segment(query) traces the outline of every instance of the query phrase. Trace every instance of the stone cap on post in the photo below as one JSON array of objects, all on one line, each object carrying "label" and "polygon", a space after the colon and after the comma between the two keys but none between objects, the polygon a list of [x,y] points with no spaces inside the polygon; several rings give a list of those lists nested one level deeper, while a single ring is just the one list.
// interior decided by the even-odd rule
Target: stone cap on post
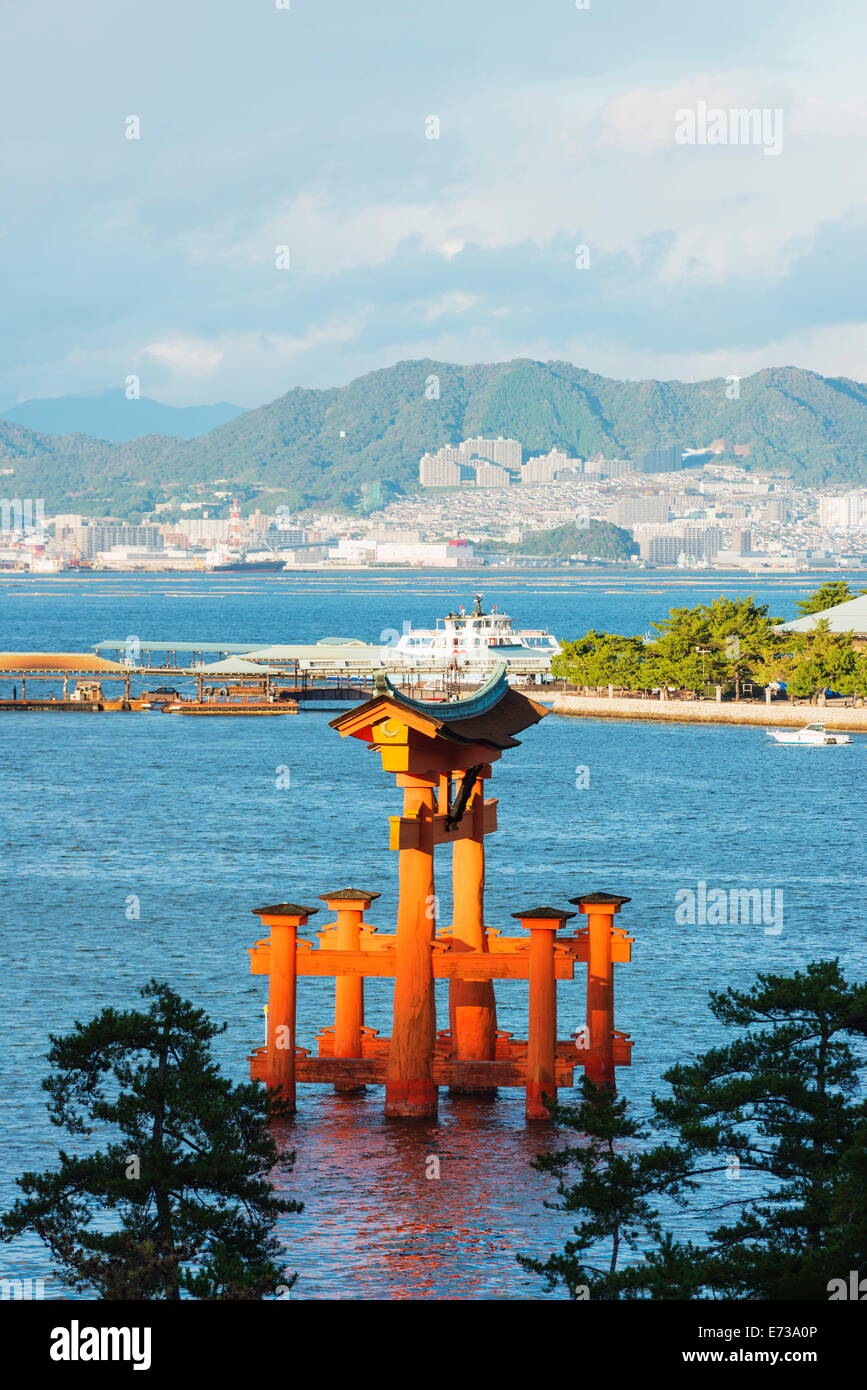
[{"label": "stone cap on post", "polygon": [[620,911],[622,905],[631,901],[631,897],[603,892],[593,892],[568,900],[578,906],[580,913],[586,913],[593,911],[615,914]]},{"label": "stone cap on post", "polygon": [[355,902],[367,906],[375,899],[382,895],[379,893],[351,888],[348,888],[318,895],[320,900],[325,901],[328,906],[344,904]]},{"label": "stone cap on post", "polygon": [[547,928],[554,931],[558,930],[566,920],[573,918],[576,913],[545,906],[538,906],[525,909],[511,914],[515,918],[521,921],[522,925],[530,931],[534,927]]},{"label": "stone cap on post", "polygon": [[319,909],[291,903],[284,902],[251,910],[253,915],[259,916],[264,926],[284,925],[302,927],[306,924],[308,917],[318,912]]}]

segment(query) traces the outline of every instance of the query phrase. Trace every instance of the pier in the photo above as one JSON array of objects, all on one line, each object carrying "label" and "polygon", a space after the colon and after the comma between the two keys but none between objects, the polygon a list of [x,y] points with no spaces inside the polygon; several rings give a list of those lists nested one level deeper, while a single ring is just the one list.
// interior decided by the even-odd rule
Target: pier
[{"label": "pier", "polygon": [[[131,708],[130,685],[132,672],[124,666],[87,653],[29,653],[0,653],[0,680],[12,683],[13,696],[0,698],[0,711],[49,710],[75,712],[98,712]],[[62,694],[58,697],[28,695],[28,679],[32,689],[35,681],[60,683]],[[122,681],[122,694],[110,699],[102,693],[102,681]],[[75,687],[70,697],[69,680],[75,680]]]},{"label": "pier", "polygon": [[[314,643],[211,643],[132,637],[110,639],[94,644],[93,653],[146,675],[193,675],[213,662],[241,658],[269,668],[277,675],[294,678],[297,688],[320,681],[343,681],[356,686],[371,686],[377,673],[386,671],[403,686],[418,686],[430,680],[443,677],[445,664],[441,655],[408,660],[391,645],[370,644],[354,638],[326,637]],[[463,679],[479,682],[486,680],[497,662],[505,659],[510,678],[530,680],[544,672],[545,659],[531,650],[509,647],[507,657],[504,649],[492,648],[488,667],[466,666]],[[453,669],[449,679],[459,681],[462,672]]]},{"label": "pier", "polygon": [[[226,704],[229,687],[240,693],[237,704],[251,704],[241,687],[259,681],[261,689],[258,703],[263,707],[275,703],[323,706],[336,703],[353,703],[371,696],[378,678],[390,669],[401,692],[411,698],[447,699],[473,692],[487,678],[488,672],[446,669],[437,661],[396,664],[394,649],[338,637],[311,644],[263,644],[142,639],[132,637],[98,642],[91,653],[0,653],[0,681],[12,683],[12,696],[0,695],[0,711],[43,710],[86,712],[133,711],[152,708],[149,687],[167,685],[176,691],[176,704]],[[533,685],[539,673],[536,657],[523,665],[510,656],[508,667],[509,679]],[[60,693],[34,696],[32,683],[36,680],[57,682]],[[115,698],[102,691],[101,681],[120,681],[124,691]],[[89,691],[82,686],[84,677],[93,677]],[[77,687],[70,696],[69,681],[77,677]],[[187,694],[176,687],[185,681],[190,685]]]}]

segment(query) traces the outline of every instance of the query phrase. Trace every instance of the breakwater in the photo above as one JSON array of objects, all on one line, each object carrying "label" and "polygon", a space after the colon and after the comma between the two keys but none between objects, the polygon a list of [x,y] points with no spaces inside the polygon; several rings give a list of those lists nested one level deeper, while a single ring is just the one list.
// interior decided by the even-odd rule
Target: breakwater
[{"label": "breakwater", "polygon": [[802,727],[811,722],[823,722],[829,729],[867,733],[867,708],[852,708],[837,706],[794,705],[778,703],[760,705],[740,702],[695,701],[595,696],[584,696],[562,693],[555,698],[551,707],[555,713],[590,718],[639,719],[667,722],[751,725],[769,727]]}]

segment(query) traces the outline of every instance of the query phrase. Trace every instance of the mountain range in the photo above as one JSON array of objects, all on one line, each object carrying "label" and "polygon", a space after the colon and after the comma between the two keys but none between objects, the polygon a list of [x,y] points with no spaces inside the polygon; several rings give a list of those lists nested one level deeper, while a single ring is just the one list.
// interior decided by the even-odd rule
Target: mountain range
[{"label": "mountain range", "polygon": [[0,413],[0,417],[37,432],[59,435],[82,433],[107,441],[124,442],[152,434],[161,434],[188,440],[207,433],[243,413],[241,408],[222,401],[210,406],[173,407],[147,397],[129,398],[124,390],[117,389],[90,396],[68,395],[49,398],[33,398]]},{"label": "mountain range", "polygon": [[720,456],[750,468],[780,470],[802,485],[867,484],[867,385],[791,367],[767,369],[736,382],[721,378],[704,382],[616,381],[564,362],[518,359],[504,363],[464,366],[427,360],[405,361],[365,375],[342,387],[319,389],[294,388],[271,403],[242,413],[197,438],[186,439],[158,434],[113,443],[84,433],[54,435],[0,417],[0,468],[13,469],[15,495],[44,498],[47,509],[125,515],[175,495],[188,496],[220,479],[268,510],[280,503],[293,507],[356,507],[363,499],[416,490],[420,454],[472,436],[510,436],[521,441],[527,455],[559,446],[572,455],[634,457],[639,450],[673,442],[694,449],[714,448]]}]

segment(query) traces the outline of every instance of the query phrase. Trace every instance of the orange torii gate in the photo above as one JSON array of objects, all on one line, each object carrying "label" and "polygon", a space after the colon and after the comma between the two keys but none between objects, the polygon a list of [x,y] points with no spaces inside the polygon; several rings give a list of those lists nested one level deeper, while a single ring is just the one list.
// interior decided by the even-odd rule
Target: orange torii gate
[{"label": "orange torii gate", "polygon": [[[559,1088],[571,1088],[577,1066],[598,1084],[614,1088],[615,1066],[630,1064],[632,1041],[614,1028],[613,964],[630,960],[632,939],[613,919],[628,898],[608,893],[587,893],[571,900],[588,924],[570,935],[557,934],[576,913],[539,905],[513,913],[527,934],[507,937],[484,922],[485,836],[497,828],[497,802],[483,795],[494,762],[519,741],[513,735],[540,720],[548,710],[507,685],[505,666],[499,666],[485,685],[471,697],[453,702],[425,702],[406,698],[382,675],[372,698],[330,722],[340,733],[364,740],[404,791],[403,815],[391,817],[390,847],[399,855],[399,897],[395,935],[383,934],[363,919],[377,893],[349,887],[320,895],[337,919],[320,931],[318,949],[298,935],[318,909],[284,902],[253,910],[271,934],[251,948],[251,971],[270,976],[267,1044],[250,1057],[251,1076],[277,1089],[292,1108],[298,1081],[331,1084],[339,1091],[356,1091],[370,1084],[384,1084],[387,1116],[435,1117],[439,1085],[463,1093],[491,1093],[500,1087],[525,1087],[527,1118],[545,1118]],[[335,1022],[318,1034],[316,1056],[296,1044],[296,988],[298,975],[335,978]],[[498,1029],[493,981],[500,978],[529,981],[528,1039],[520,1042]],[[573,980],[576,962],[587,965],[586,1024],[575,1038],[557,1041],[557,980]],[[364,979],[384,977],[395,980],[392,1035],[386,1039],[364,1025]],[[453,922],[437,932],[433,851],[439,844],[453,845]],[[434,980],[449,979],[449,1030],[437,1033]]]}]

